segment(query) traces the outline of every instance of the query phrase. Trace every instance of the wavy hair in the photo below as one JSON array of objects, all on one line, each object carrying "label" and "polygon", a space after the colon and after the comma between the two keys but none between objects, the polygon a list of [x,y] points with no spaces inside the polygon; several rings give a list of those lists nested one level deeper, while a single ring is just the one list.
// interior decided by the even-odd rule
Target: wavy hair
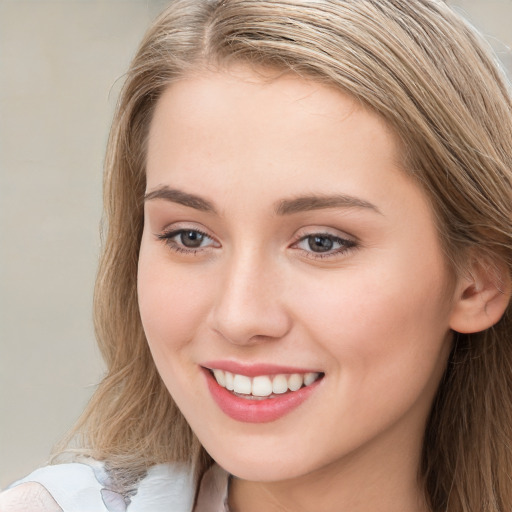
[{"label": "wavy hair", "polygon": [[[129,69],[115,115],[107,151],[104,184],[104,247],[95,290],[95,325],[100,348],[108,370],[75,429],[86,452],[116,468],[124,468],[132,480],[152,464],[173,461],[193,463],[199,478],[211,462],[159,377],[148,348],[138,311],[136,286],[138,255],[143,223],[142,199],[145,189],[145,160],[148,129],[157,100],[170,83],[186,74],[235,61],[282,70],[338,87],[378,114],[394,129],[402,144],[406,171],[423,187],[433,207],[446,256],[456,272],[464,272],[464,254],[473,249],[489,261],[499,261],[510,278],[512,271],[512,103],[509,85],[487,45],[474,30],[441,0],[175,0],[149,29]],[[487,331],[470,335],[456,334],[453,348],[427,424],[419,477],[432,512],[512,511],[512,319],[510,303],[500,323]]]}]

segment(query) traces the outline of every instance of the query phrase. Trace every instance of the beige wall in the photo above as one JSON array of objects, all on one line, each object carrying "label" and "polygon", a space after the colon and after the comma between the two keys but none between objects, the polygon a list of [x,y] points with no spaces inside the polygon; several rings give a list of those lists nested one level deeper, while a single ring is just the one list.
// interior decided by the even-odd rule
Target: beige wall
[{"label": "beige wall", "polygon": [[[89,397],[103,370],[94,342],[91,321],[91,297],[99,244],[97,232],[101,209],[101,168],[109,122],[122,75],[146,26],[163,5],[165,1],[75,0],[48,1],[0,0],[0,383],[0,487],[45,461],[53,443],[70,427]],[[500,56],[512,72],[512,55],[500,41],[512,46],[512,0],[460,0],[456,3],[490,36]]]},{"label": "beige wall", "polygon": [[146,27],[162,6],[162,2],[140,1],[15,1],[0,1],[0,392],[0,487],[44,462],[52,446],[71,425],[82,409],[102,373],[102,365],[94,344],[91,317],[91,298],[99,245],[98,228],[101,211],[101,180],[103,155],[111,116],[122,76]]}]

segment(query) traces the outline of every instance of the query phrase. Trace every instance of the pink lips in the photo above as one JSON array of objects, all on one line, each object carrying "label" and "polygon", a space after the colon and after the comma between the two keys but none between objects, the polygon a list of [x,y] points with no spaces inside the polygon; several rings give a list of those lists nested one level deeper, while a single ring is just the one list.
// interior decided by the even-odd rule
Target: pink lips
[{"label": "pink lips", "polygon": [[214,368],[251,377],[262,375],[270,375],[300,373],[307,373],[313,370],[263,364],[255,365],[243,365],[229,361],[211,361],[202,365],[208,388],[214,400],[223,412],[234,420],[249,423],[263,423],[277,420],[300,406],[315,390],[323,379],[318,379],[313,383],[296,391],[259,400],[253,400],[239,397],[219,385],[209,370]]}]

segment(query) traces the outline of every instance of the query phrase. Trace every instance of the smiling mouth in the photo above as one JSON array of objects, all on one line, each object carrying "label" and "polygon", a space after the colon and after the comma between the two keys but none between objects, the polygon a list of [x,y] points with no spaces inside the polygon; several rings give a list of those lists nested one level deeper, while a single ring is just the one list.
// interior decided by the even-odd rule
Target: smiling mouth
[{"label": "smiling mouth", "polygon": [[209,369],[210,373],[212,374],[219,385],[238,397],[251,400],[262,400],[270,398],[276,398],[285,394],[289,394],[297,391],[304,387],[308,387],[318,380],[322,378],[324,374],[316,372],[285,374],[269,375],[263,375],[252,377],[218,369]]}]

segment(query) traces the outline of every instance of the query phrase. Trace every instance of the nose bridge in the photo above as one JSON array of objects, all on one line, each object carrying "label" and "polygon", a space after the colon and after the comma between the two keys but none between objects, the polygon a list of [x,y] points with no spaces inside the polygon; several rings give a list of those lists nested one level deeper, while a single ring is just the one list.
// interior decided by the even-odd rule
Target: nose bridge
[{"label": "nose bridge", "polygon": [[282,292],[283,288],[280,280],[277,261],[269,255],[265,256],[259,248],[253,245],[234,249],[232,255],[224,261],[223,272],[223,277],[220,281],[217,299],[212,312],[211,325],[222,337],[235,344],[253,343],[258,340],[276,339],[285,335],[290,326]]}]

